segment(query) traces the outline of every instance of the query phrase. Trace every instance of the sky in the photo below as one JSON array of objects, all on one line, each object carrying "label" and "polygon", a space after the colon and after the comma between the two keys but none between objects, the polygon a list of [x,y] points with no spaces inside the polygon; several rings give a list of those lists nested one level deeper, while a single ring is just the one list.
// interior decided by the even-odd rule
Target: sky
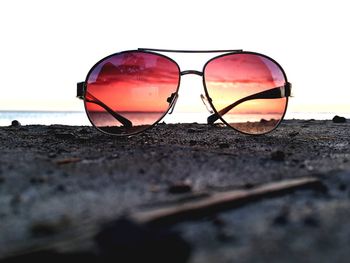
[{"label": "sky", "polygon": [[[293,97],[290,101],[288,112],[316,112],[343,113],[350,118],[350,87],[349,80],[350,68],[349,1],[336,0],[328,1],[321,0],[299,1],[258,0],[174,1],[151,0],[147,1],[67,0],[54,1],[34,0],[0,1],[0,69],[1,75],[0,93],[0,110],[38,110],[61,111],[84,111],[83,102],[75,98],[77,82],[84,80],[89,70],[98,60],[112,53],[144,47],[171,49],[241,49],[263,53],[273,58],[281,64],[293,86]],[[180,95],[176,107],[177,111],[188,111],[194,108],[206,109],[199,97],[203,90],[201,79],[197,76],[186,75],[181,78]],[[213,54],[202,55],[188,54],[167,54],[177,61],[182,70],[195,69],[201,70],[203,65]]]}]

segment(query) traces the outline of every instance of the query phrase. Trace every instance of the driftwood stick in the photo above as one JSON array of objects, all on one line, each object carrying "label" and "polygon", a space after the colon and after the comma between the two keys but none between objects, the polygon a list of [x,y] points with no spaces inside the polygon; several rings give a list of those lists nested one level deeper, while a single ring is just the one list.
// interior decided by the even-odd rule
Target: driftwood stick
[{"label": "driftwood stick", "polygon": [[279,182],[268,183],[254,188],[243,190],[237,190],[215,193],[206,198],[198,200],[183,203],[171,206],[143,212],[138,212],[131,215],[131,218],[138,223],[154,224],[163,223],[175,223],[184,220],[192,219],[209,215],[222,210],[236,207],[262,199],[286,194],[299,189],[318,189],[323,188],[322,183],[316,178],[303,178],[299,179],[292,179]]}]

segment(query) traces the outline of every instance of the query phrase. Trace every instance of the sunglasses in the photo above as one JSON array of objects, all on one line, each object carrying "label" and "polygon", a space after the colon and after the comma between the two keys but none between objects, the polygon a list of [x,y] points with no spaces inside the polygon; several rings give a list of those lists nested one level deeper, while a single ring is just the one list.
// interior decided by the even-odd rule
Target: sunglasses
[{"label": "sunglasses", "polygon": [[[253,52],[246,52],[242,50],[171,50],[141,48],[137,50],[125,51],[107,56],[95,64],[88,73],[85,82],[77,83],[77,97],[84,100],[86,113],[92,125],[102,132],[114,135],[123,136],[135,135],[154,126],[168,113],[172,113],[178,97],[181,75],[194,74],[202,77],[205,95],[201,95],[202,100],[209,109],[211,114],[207,119],[208,124],[224,124],[244,134],[259,135],[273,131],[283,119],[288,105],[288,98],[291,94],[291,86],[282,67],[273,59],[265,55]],[[167,53],[171,52],[184,53],[221,53],[205,63],[202,71],[192,70],[181,71],[179,65],[172,59],[158,52]]]}]

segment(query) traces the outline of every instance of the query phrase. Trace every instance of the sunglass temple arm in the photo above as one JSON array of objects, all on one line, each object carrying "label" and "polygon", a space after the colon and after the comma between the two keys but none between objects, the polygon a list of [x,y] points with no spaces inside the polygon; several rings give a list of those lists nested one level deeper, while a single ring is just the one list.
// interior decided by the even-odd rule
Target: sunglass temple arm
[{"label": "sunglass temple arm", "polygon": [[223,116],[233,108],[246,101],[257,99],[273,99],[278,98],[289,97],[291,96],[291,92],[292,84],[288,82],[286,82],[284,86],[277,87],[261,92],[245,97],[235,102],[215,113],[211,115],[207,118],[207,123],[211,125],[221,117],[219,116]]},{"label": "sunglass temple arm", "polygon": [[103,108],[111,115],[117,120],[121,123],[127,128],[129,128],[133,126],[132,122],[123,116],[119,114],[110,108],[105,104],[99,100],[90,93],[86,91],[85,90],[85,82],[81,82],[77,83],[77,97],[80,99],[85,99],[85,101],[96,104]]}]

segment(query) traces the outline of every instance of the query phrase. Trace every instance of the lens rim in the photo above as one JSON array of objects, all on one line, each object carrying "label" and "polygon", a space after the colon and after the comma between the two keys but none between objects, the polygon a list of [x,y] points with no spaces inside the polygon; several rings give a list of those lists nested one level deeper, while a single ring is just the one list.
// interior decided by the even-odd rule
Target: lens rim
[{"label": "lens rim", "polygon": [[95,125],[90,116],[89,112],[87,108],[87,104],[86,99],[85,100],[88,84],[88,80],[90,76],[90,75],[98,65],[104,61],[114,56],[121,55],[127,53],[139,53],[150,54],[162,57],[170,61],[176,65],[178,72],[178,81],[175,93],[177,97],[178,95],[181,79],[181,70],[177,62],[171,58],[165,55],[150,51],[148,51],[133,49],[135,50],[128,50],[115,53],[114,53],[103,58],[94,64],[88,72],[85,79],[85,87],[83,93],[83,97],[85,112],[91,124],[99,131],[105,134],[111,135],[119,137],[125,137],[137,135],[137,134],[142,133],[152,128],[160,122],[167,114],[172,107],[176,106],[170,103],[168,108],[164,113],[156,122],[144,129],[139,131],[128,134],[117,134],[108,132],[103,130],[97,126]]},{"label": "lens rim", "polygon": [[286,84],[288,81],[287,76],[283,68],[277,61],[266,55],[256,52],[246,51],[242,51],[240,52],[232,52],[219,55],[214,57],[210,59],[204,64],[202,72],[203,72],[202,78],[204,89],[210,105],[214,111],[219,117],[219,118],[225,125],[242,134],[248,135],[251,136],[259,136],[267,134],[275,130],[280,124],[283,120],[287,111],[288,105],[289,97],[285,97],[286,101],[283,114],[279,121],[275,126],[274,128],[266,132],[260,133],[249,133],[242,131],[239,130],[233,127],[219,114],[217,110],[213,104],[207,88],[205,77],[206,75],[206,68],[212,61],[226,56],[233,55],[249,54],[263,57],[271,61],[276,64],[276,65],[281,71],[284,77]]}]

